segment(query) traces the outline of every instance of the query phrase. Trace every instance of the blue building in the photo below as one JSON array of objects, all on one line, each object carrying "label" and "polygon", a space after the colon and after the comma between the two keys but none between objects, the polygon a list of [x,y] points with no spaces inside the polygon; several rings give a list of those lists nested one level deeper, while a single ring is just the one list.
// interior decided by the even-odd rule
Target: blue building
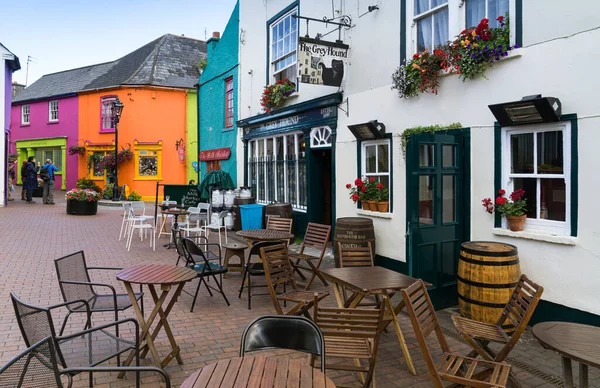
[{"label": "blue building", "polygon": [[218,33],[213,33],[213,37],[207,41],[207,62],[199,80],[198,106],[199,110],[199,157],[201,176],[213,170],[222,170],[230,174],[234,183],[237,182],[236,152],[238,104],[238,63],[239,41],[238,37],[239,25],[239,1],[233,11],[221,38]]}]

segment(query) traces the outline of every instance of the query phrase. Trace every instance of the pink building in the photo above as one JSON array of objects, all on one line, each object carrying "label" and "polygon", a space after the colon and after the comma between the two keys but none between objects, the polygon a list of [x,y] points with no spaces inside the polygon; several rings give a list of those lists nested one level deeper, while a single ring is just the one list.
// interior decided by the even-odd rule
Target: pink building
[{"label": "pink building", "polygon": [[8,157],[10,134],[9,128],[10,120],[10,108],[12,93],[12,73],[20,69],[20,65],[19,58],[8,50],[7,48],[0,43],[0,207],[6,206],[8,195],[8,173],[7,169],[8,165]]}]

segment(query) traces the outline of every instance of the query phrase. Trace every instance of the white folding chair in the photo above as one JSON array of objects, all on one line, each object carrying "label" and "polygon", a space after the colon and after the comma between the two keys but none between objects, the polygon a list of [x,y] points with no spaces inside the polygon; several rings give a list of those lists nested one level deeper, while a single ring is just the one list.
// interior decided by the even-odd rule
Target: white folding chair
[{"label": "white folding chair", "polygon": [[[170,228],[167,229],[166,226],[167,222],[173,219],[173,215],[162,213],[161,214],[161,225],[159,229],[158,238],[160,238],[162,234],[166,235],[171,236]],[[170,205],[177,205],[177,201],[163,201],[162,204],[168,206],[168,209],[169,208],[173,207]]]},{"label": "white folding chair", "polygon": [[[188,225],[184,227],[181,227],[181,230],[185,232],[186,237],[189,237],[190,233],[195,233],[193,234],[199,235],[203,232],[205,232],[205,237],[207,231],[200,226],[201,222],[204,226],[208,225],[208,220],[210,216],[210,205],[203,203],[199,203],[196,208],[189,208],[190,213],[187,218],[188,222]],[[196,222],[196,227],[192,226],[192,222]],[[191,209],[195,209],[192,213]],[[181,222],[179,225],[182,226]],[[205,212],[202,211],[205,210]]]},{"label": "white folding chair", "polygon": [[199,227],[200,231],[204,231],[206,236],[208,231],[217,231],[219,234],[219,245],[222,246],[221,231],[224,231],[226,244],[228,242],[227,238],[227,232],[224,220],[228,216],[228,211],[220,211],[218,218],[213,221],[209,224],[205,226]]},{"label": "white folding chair", "polygon": [[126,202],[122,204],[124,212],[123,214],[121,227],[119,237],[119,242],[122,238],[127,236],[129,217],[130,216],[129,211],[132,207],[131,202]]},{"label": "white folding chair", "polygon": [[155,226],[147,222],[143,219],[135,216],[135,213],[133,209],[130,209],[130,214],[129,231],[127,241],[127,250],[130,251],[134,231],[139,230],[140,234],[140,240],[143,241],[143,239],[146,235],[147,231],[150,230],[150,245],[155,251],[156,231]]}]

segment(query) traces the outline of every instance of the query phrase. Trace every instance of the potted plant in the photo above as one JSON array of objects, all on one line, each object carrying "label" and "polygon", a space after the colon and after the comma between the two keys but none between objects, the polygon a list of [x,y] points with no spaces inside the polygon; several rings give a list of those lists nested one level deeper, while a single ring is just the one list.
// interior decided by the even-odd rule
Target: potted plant
[{"label": "potted plant", "polygon": [[505,196],[506,192],[503,188],[498,191],[498,196],[493,203],[489,197],[482,200],[482,204],[490,214],[496,211],[506,218],[510,231],[523,231],[524,226],[527,216],[525,213],[526,209],[526,198],[524,198],[525,191],[521,189],[515,190],[509,196],[509,200]]},{"label": "potted plant", "polygon": [[350,190],[350,198],[355,202],[361,201],[363,210],[378,211],[376,199],[377,199],[379,189],[377,187],[378,183],[376,181],[374,177],[361,179],[361,178],[355,179],[354,186],[351,184],[347,184],[346,188]]},{"label": "potted plant", "polygon": [[67,206],[66,209],[67,214],[80,215],[94,215],[97,213],[98,201],[101,197],[99,193],[90,189],[72,189],[66,193]]},{"label": "potted plant", "polygon": [[293,94],[296,90],[296,84],[287,78],[284,80],[279,80],[276,84],[272,85],[268,85],[264,88],[260,103],[267,113],[271,111],[280,107],[283,103],[286,98]]},{"label": "potted plant", "polygon": [[68,151],[69,153],[69,155],[77,155],[75,154],[82,156],[85,154],[85,147],[81,146],[71,146]]},{"label": "potted plant", "polygon": [[383,212],[387,213],[389,210],[389,191],[382,183],[378,183],[376,186],[377,190],[377,207],[379,212]]}]

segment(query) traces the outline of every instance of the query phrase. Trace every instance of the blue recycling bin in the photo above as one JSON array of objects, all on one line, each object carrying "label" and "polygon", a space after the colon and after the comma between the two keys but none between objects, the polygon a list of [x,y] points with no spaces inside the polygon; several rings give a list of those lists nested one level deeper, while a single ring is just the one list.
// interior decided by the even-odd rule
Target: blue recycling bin
[{"label": "blue recycling bin", "polygon": [[239,205],[241,221],[242,230],[255,229],[261,229],[263,225],[263,213],[264,205],[258,204],[248,204],[244,205]]}]

